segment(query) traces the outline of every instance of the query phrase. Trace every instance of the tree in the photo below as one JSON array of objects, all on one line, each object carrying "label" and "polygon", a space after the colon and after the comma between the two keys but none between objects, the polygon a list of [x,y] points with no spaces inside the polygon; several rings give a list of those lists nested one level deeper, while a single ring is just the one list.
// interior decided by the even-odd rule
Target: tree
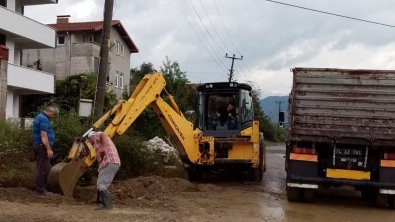
[{"label": "tree", "polygon": [[[196,110],[197,100],[197,94],[196,90],[192,87],[187,78],[185,72],[181,71],[179,63],[170,61],[166,56],[166,61],[163,62],[163,67],[161,67],[161,71],[166,81],[166,90],[171,94],[172,94],[177,104],[182,112],[189,110]],[[133,126],[133,128],[148,138],[152,138],[157,136],[164,138],[166,134],[160,122],[156,117],[155,111],[150,107],[144,111],[138,118]],[[151,63],[143,63],[139,68],[135,68],[131,70],[131,88],[134,89],[143,77],[144,75],[156,71]],[[166,94],[161,96],[166,99]]]},{"label": "tree", "polygon": [[254,112],[255,119],[259,120],[260,124],[260,132],[263,132],[265,139],[265,140],[274,141],[279,141],[283,139],[284,137],[283,133],[278,131],[276,126],[272,124],[268,117],[265,115],[263,110],[260,105],[260,101],[259,98],[261,94],[261,90],[255,86],[253,82],[248,82],[253,88],[252,92],[251,93],[253,102]]},{"label": "tree", "polygon": [[[82,73],[84,74],[73,75],[68,77],[64,80],[60,80],[56,81],[56,94],[52,95],[31,95],[23,97],[22,102],[24,108],[23,112],[23,116],[34,116],[34,113],[38,111],[37,107],[41,108],[47,104],[56,104],[62,110],[67,111],[74,110],[78,110],[80,98],[86,99],[90,99],[94,100],[95,93],[96,89],[96,75],[91,73]],[[105,109],[109,109],[114,105],[116,98],[115,93],[107,90],[105,97]]]},{"label": "tree", "polygon": [[197,102],[197,93],[196,89],[192,86],[186,76],[186,72],[181,71],[179,64],[175,61],[173,62],[166,57],[166,61],[163,62],[163,67],[161,67],[161,71],[163,74],[167,84],[166,87],[169,93],[173,95],[179,107],[183,111],[192,110],[196,110]]},{"label": "tree", "polygon": [[144,76],[145,75],[150,73],[155,72],[155,70],[152,63],[148,62],[149,63],[145,63],[141,64],[139,68],[135,68],[131,69],[130,73],[131,77],[130,79],[130,83],[132,86],[136,86],[141,80]]}]

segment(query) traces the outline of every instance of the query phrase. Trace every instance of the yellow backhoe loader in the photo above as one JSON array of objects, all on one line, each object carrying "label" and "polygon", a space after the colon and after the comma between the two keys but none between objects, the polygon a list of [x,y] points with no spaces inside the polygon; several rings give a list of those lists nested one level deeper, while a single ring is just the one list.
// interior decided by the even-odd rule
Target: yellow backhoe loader
[{"label": "yellow backhoe loader", "polygon": [[93,164],[96,159],[95,150],[85,137],[91,131],[100,128],[107,120],[111,121],[104,131],[110,138],[123,134],[146,108],[150,104],[170,137],[170,141],[177,150],[180,158],[183,162],[188,173],[188,177],[190,181],[198,180],[204,171],[220,168],[235,168],[249,170],[255,181],[260,182],[265,168],[265,150],[263,142],[263,134],[259,132],[259,122],[253,120],[253,110],[251,93],[252,89],[250,85],[234,82],[208,83],[197,86],[199,94],[199,102],[198,106],[199,126],[194,129],[193,125],[182,113],[171,95],[167,95],[167,101],[160,96],[163,91],[167,93],[165,89],[166,81],[161,73],[146,74],[128,100],[121,100],[98,120],[93,125],[82,137],[74,142],[67,158],[52,168],[48,180],[48,184],[52,191],[61,193],[67,196],[72,196],[76,183],[89,166]]}]

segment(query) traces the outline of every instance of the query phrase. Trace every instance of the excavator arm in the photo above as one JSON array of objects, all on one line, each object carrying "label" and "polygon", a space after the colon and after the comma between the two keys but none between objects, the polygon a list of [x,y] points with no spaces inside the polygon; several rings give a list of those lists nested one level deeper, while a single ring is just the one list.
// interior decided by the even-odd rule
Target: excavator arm
[{"label": "excavator arm", "polygon": [[86,168],[92,165],[96,158],[95,151],[86,139],[86,136],[90,131],[101,128],[106,121],[111,119],[111,121],[104,131],[110,138],[121,135],[129,128],[143,111],[151,104],[156,114],[167,132],[170,136],[172,144],[178,151],[180,159],[186,164],[210,165],[214,163],[214,137],[203,137],[202,132],[198,129],[193,130],[193,124],[185,118],[171,95],[167,96],[169,104],[161,97],[161,92],[165,90],[166,81],[161,73],[152,73],[144,76],[128,100],[120,100],[116,105],[93,124],[92,128],[87,131],[81,138],[75,141],[71,149],[67,158],[53,167],[50,173],[48,181],[52,190],[60,192],[67,196],[71,196],[73,192],[75,185],[79,178],[85,172]]}]

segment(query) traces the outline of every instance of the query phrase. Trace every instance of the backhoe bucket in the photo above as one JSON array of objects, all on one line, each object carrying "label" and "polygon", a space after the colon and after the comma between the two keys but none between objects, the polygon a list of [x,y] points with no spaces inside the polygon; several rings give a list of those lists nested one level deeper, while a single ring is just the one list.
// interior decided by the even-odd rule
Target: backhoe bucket
[{"label": "backhoe bucket", "polygon": [[48,187],[52,192],[59,193],[69,197],[72,197],[76,184],[81,176],[85,173],[87,167],[91,166],[96,159],[96,154],[91,144],[85,142],[85,140],[78,139],[74,143],[69,153],[69,156],[63,161],[57,164],[51,168],[48,178]]}]

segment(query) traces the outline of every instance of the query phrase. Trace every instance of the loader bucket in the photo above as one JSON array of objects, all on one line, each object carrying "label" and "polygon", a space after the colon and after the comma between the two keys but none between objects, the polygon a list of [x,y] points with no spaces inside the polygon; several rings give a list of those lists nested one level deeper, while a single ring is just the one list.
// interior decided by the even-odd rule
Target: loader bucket
[{"label": "loader bucket", "polygon": [[51,191],[56,193],[60,193],[68,197],[72,197],[76,183],[86,170],[81,159],[77,158],[67,162],[61,162],[52,167],[48,177],[48,186]]},{"label": "loader bucket", "polygon": [[56,193],[60,193],[68,197],[72,197],[75,186],[79,179],[86,171],[87,167],[91,166],[96,159],[96,154],[91,144],[85,142],[85,140],[77,139],[70,150],[69,155],[66,159],[52,167],[49,174],[48,179],[48,186],[51,191]]}]

